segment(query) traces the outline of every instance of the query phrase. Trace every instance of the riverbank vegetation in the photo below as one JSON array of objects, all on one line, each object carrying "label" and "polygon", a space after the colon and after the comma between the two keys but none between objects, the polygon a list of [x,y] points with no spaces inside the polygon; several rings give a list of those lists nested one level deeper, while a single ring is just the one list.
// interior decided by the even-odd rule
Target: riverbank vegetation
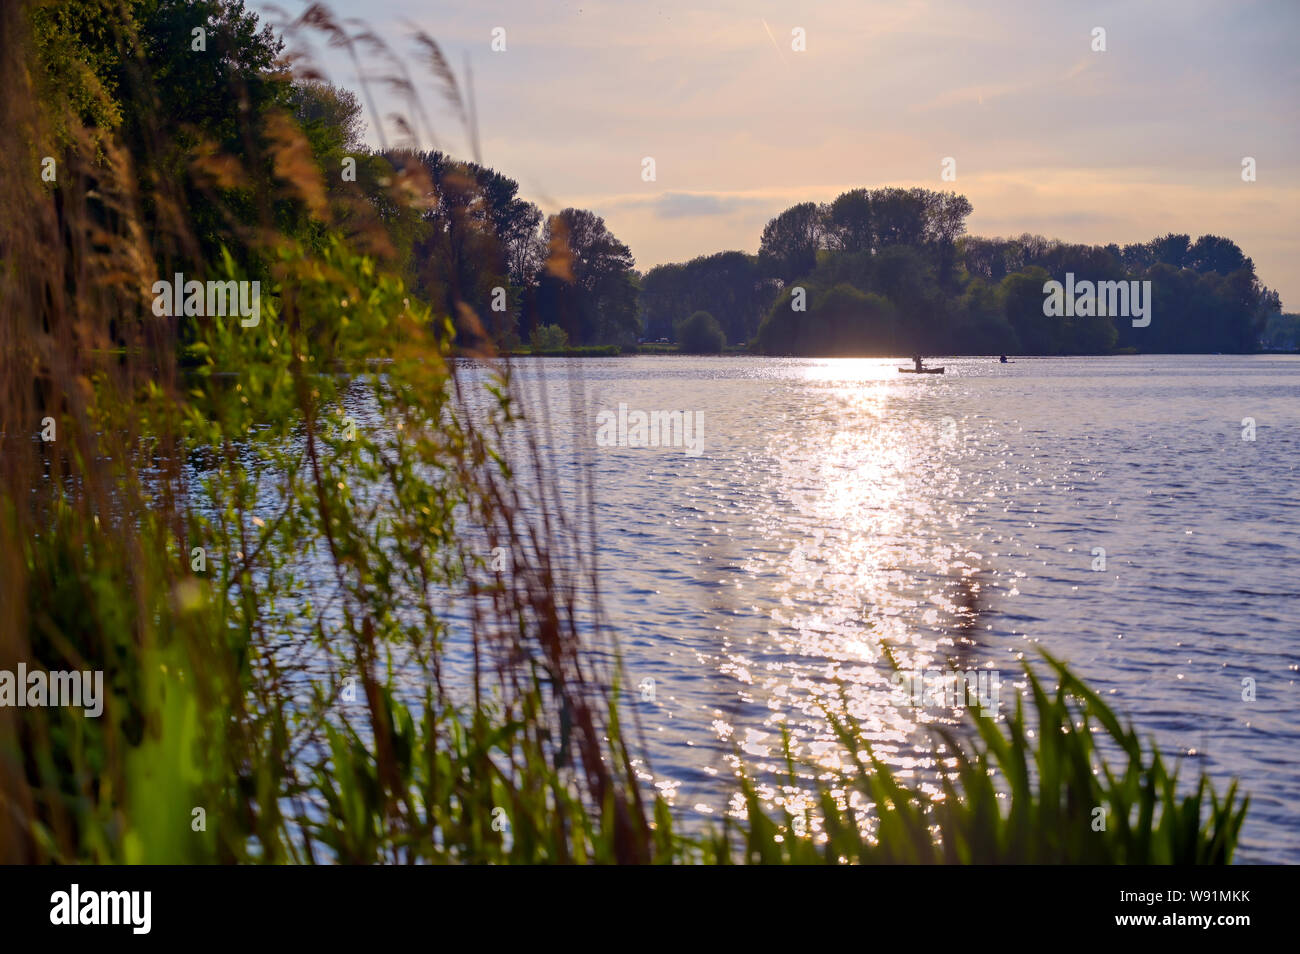
[{"label": "riverbank vegetation", "polygon": [[[936,739],[934,766],[946,780],[945,798],[934,800],[892,774],[843,714],[833,713],[850,770],[834,778],[789,759],[808,802],[764,793],[738,762],[733,813],[709,830],[689,825],[655,789],[621,680],[615,635],[600,625],[591,486],[562,494],[541,450],[539,423],[496,351],[495,288],[557,317],[571,347],[622,335],[636,304],[626,251],[590,213],[560,214],[531,242],[508,239],[540,224],[496,173],[411,148],[360,149],[358,97],[328,85],[285,42],[303,34],[398,63],[373,35],[348,33],[320,6],[275,33],[235,0],[29,0],[0,7],[4,124],[18,144],[0,154],[6,192],[0,207],[0,670],[103,671],[103,713],[95,718],[75,706],[0,707],[0,861],[11,863],[738,862],[1013,861],[1228,862],[1247,806],[1233,788],[1220,801],[1202,777],[1192,790],[1062,666],[1025,674],[1028,715],[982,720]],[[258,321],[200,314],[158,317],[153,285],[178,273],[261,288]],[[465,111],[458,81],[434,39],[414,38],[435,91]],[[456,357],[471,353],[489,365],[487,378],[467,376]]]}]

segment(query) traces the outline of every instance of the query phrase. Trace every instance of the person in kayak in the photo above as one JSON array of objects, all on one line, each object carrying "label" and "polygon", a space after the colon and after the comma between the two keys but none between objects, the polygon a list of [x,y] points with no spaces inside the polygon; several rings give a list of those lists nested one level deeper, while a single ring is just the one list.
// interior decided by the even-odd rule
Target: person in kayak
[{"label": "person in kayak", "polygon": [[919,372],[922,370],[922,365],[923,361],[922,357],[918,354],[914,354],[912,359],[914,362],[916,371]]}]

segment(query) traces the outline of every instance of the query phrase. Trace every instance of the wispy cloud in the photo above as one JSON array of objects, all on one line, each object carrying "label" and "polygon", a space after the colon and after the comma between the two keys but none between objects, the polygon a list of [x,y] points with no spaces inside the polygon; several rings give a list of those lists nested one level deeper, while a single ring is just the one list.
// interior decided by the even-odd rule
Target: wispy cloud
[{"label": "wispy cloud", "polygon": [[767,208],[790,197],[786,192],[779,196],[771,194],[727,192],[668,192],[659,194],[641,195],[632,194],[578,197],[576,203],[609,210],[637,209],[652,212],[660,218],[667,219],[727,216],[760,208]]}]

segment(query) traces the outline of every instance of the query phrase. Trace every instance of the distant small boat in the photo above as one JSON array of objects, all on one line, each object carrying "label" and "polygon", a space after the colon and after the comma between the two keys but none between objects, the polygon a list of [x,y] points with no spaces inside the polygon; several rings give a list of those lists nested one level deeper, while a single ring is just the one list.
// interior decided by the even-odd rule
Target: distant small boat
[{"label": "distant small boat", "polygon": [[942,366],[934,368],[923,368],[919,369],[911,368],[898,368],[899,373],[937,374],[943,374],[946,369]]}]

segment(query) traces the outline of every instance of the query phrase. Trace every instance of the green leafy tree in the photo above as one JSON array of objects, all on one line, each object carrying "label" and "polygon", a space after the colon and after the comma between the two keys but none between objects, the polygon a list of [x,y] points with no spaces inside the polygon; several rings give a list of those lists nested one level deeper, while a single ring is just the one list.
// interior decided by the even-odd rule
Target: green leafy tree
[{"label": "green leafy tree", "polygon": [[[124,110],[123,136],[137,164],[180,188],[175,198],[182,208],[197,249],[159,249],[160,258],[177,269],[198,269],[219,259],[223,249],[229,249],[240,264],[265,279],[269,265],[254,252],[259,212],[274,195],[277,223],[300,233],[307,221],[295,201],[285,198],[276,175],[277,154],[266,124],[271,112],[289,108],[290,76],[279,62],[284,42],[239,0],[141,0],[136,9],[138,48],[122,60],[119,82]],[[169,230],[168,216],[176,213],[165,200],[146,208],[158,228]],[[194,49],[195,29],[203,29],[203,50]]]},{"label": "green leafy tree", "polygon": [[719,354],[723,349],[725,338],[723,331],[712,315],[704,311],[697,311],[682,322],[677,329],[677,341],[680,350],[687,353],[708,354]]},{"label": "green leafy tree", "polygon": [[1013,328],[1006,318],[997,284],[988,282],[981,278],[974,278],[967,285],[956,303],[950,347],[941,350],[961,354],[1008,354],[1021,352],[1021,346]]},{"label": "green leafy tree", "polygon": [[569,345],[568,336],[564,329],[556,325],[543,325],[533,330],[530,339],[530,348],[536,352],[561,351],[567,349]]},{"label": "green leafy tree", "polygon": [[[115,0],[65,0],[57,3],[32,4],[30,23],[32,50],[38,61],[37,90],[53,128],[55,139],[63,149],[71,145],[74,125],[80,125],[100,137],[110,135],[124,119],[119,86],[123,52],[130,50],[135,33],[135,22],[131,14],[131,5]],[[7,49],[17,38],[5,38]]]},{"label": "green leafy tree", "polygon": [[792,295],[789,289],[779,297],[759,329],[755,344],[756,350],[771,354],[830,355],[874,355],[895,353],[899,332],[897,311],[889,300],[878,294],[862,292],[845,282],[825,289],[810,288],[811,303],[806,312],[796,311],[792,306]]},{"label": "green leafy tree", "polygon": [[1052,279],[1047,270],[1034,265],[1029,269],[1008,275],[1000,284],[999,293],[1003,301],[1004,313],[1018,340],[1024,353],[1050,355],[1063,353],[1063,330],[1062,319],[1044,316],[1044,297],[1043,286]]},{"label": "green leafy tree", "polygon": [[357,95],[350,90],[317,80],[294,81],[288,96],[289,105],[311,142],[315,154],[323,161],[345,153],[360,152],[365,149],[364,137],[366,129],[362,106]]}]

